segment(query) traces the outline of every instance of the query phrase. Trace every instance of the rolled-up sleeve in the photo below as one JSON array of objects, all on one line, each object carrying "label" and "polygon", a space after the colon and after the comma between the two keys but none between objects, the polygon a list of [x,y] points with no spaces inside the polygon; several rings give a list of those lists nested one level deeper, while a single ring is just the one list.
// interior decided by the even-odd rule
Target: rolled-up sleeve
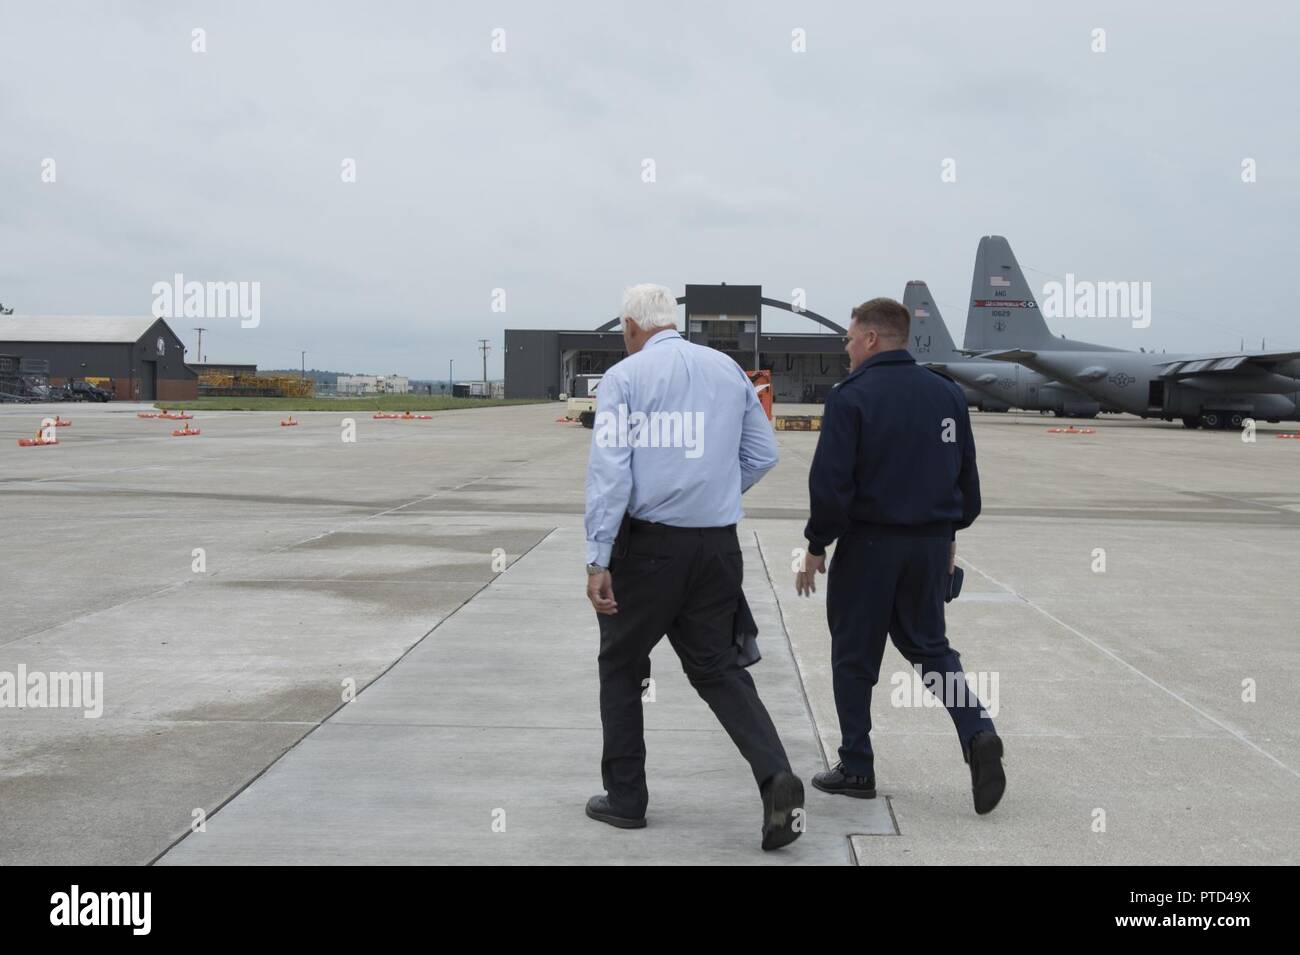
[{"label": "rolled-up sleeve", "polygon": [[741,493],[745,492],[776,466],[779,459],[779,452],[772,425],[766,414],[749,377],[745,376],[747,391],[739,448],[741,475]]},{"label": "rolled-up sleeve", "polygon": [[608,568],[615,537],[629,502],[632,486],[631,460],[632,450],[626,441],[619,441],[618,423],[618,406],[627,402],[625,384],[617,373],[607,373],[601,380],[597,389],[596,414],[589,457],[586,484],[585,530],[587,541],[587,561]]}]

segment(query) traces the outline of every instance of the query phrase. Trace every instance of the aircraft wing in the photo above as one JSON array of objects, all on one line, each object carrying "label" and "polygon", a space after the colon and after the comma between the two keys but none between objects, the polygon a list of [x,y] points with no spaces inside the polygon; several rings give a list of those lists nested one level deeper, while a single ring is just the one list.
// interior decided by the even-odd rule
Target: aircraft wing
[{"label": "aircraft wing", "polygon": [[1161,377],[1167,379],[1179,379],[1194,376],[1232,373],[1241,370],[1244,366],[1253,364],[1266,371],[1272,366],[1300,358],[1300,351],[1286,352],[1261,352],[1195,356],[1154,363],[1157,367],[1162,367]]},{"label": "aircraft wing", "polygon": [[1032,350],[1016,349],[1005,349],[1007,350],[978,352],[977,356],[982,359],[1012,362],[1020,362],[1027,359],[1034,359],[1038,353]]}]

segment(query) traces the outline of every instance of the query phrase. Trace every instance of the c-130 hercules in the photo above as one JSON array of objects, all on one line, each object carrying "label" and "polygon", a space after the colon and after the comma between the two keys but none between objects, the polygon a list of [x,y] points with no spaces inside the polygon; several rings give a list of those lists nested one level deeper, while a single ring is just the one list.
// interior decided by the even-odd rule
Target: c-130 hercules
[{"label": "c-130 hercules", "polygon": [[1012,362],[1085,393],[1107,409],[1122,410],[1144,418],[1181,419],[1185,427],[1241,427],[1247,418],[1272,422],[1300,420],[1300,351],[1250,351],[1191,354],[1163,354],[1123,351],[1052,335],[1005,237],[987,235],[980,240],[976,258],[963,352],[985,361]]},{"label": "c-130 hercules", "polygon": [[957,349],[925,282],[912,280],[906,286],[903,303],[911,316],[911,338],[908,348],[918,362],[942,371],[962,386],[969,404],[983,411],[1006,411],[1009,407],[1053,413],[1058,416],[1092,418],[1105,409],[1090,396],[1028,369],[1004,362],[968,356]]}]

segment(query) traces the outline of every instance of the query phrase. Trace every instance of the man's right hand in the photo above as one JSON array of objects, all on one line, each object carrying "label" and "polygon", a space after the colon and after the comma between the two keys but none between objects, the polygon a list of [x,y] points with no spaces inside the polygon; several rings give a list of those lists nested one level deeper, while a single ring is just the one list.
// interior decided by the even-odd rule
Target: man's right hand
[{"label": "man's right hand", "polygon": [[610,573],[607,569],[604,573],[588,575],[587,583],[587,597],[598,614],[613,615],[617,613],[617,607],[612,588],[612,578]]}]

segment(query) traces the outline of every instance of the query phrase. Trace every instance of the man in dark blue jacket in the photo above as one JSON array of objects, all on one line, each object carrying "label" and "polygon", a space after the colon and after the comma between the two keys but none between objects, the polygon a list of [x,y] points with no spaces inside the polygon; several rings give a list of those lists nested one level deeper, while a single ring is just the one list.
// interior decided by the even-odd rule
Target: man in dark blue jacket
[{"label": "man in dark blue jacket", "polygon": [[969,416],[962,388],[941,374],[918,365],[907,350],[911,319],[905,307],[892,299],[876,298],[853,310],[846,345],[851,371],[827,396],[819,441],[809,475],[811,507],[805,534],[809,544],[795,586],[801,596],[815,591],[815,573],[825,573],[825,547],[838,540],[827,580],[827,613],[832,642],[833,687],[842,736],[837,767],[814,777],[813,785],[822,791],[864,798],[876,796],[869,705],[877,682],[887,634],[949,711],[970,767],[976,812],[991,812],[1003,794],[1002,744],[983,705],[966,684],[959,657],[945,636],[944,608],[955,566],[955,532],[970,526],[980,512],[979,482]]}]

